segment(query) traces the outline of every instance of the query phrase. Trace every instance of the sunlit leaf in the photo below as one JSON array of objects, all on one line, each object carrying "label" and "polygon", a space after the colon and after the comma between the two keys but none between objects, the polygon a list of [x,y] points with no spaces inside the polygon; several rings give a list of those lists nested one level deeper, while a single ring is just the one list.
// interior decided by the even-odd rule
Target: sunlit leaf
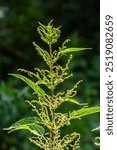
[{"label": "sunlit leaf", "polygon": [[14,124],[8,128],[4,128],[4,130],[9,130],[9,133],[17,130],[28,130],[33,134],[37,135],[37,136],[41,134],[44,134],[44,130],[45,131],[43,127],[37,124],[41,124],[41,122],[39,118],[37,117],[26,117],[28,118],[24,118],[18,121]]},{"label": "sunlit leaf", "polygon": [[91,130],[92,132],[99,131],[100,130],[100,126],[97,127]]},{"label": "sunlit leaf", "polygon": [[70,98],[61,98],[62,102],[68,101],[69,102],[79,105],[89,105],[86,103],[81,103],[77,100]]},{"label": "sunlit leaf", "polygon": [[62,50],[58,52],[58,55],[69,53],[73,52],[77,52],[85,50],[88,50],[92,48],[68,48],[63,50]]},{"label": "sunlit leaf", "polygon": [[43,89],[41,88],[33,82],[33,81],[26,77],[20,74],[8,74],[20,79],[29,85],[36,93],[39,93],[44,96],[47,94],[43,91],[45,90],[41,90]]},{"label": "sunlit leaf", "polygon": [[98,106],[94,107],[85,107],[79,110],[76,110],[69,113],[71,114],[69,114],[71,119],[75,119],[80,118],[84,116],[85,116],[96,113],[100,112],[100,107]]}]

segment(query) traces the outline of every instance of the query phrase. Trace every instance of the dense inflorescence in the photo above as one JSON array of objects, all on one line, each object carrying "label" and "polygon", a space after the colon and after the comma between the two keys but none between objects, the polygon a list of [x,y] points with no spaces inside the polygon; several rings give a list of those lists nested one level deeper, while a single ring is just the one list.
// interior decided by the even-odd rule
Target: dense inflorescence
[{"label": "dense inflorescence", "polygon": [[[72,88],[65,91],[56,93],[55,90],[58,85],[73,76],[72,73],[68,73],[70,63],[72,59],[72,55],[70,55],[64,67],[56,63],[60,58],[68,53],[77,52],[88,48],[67,48],[66,45],[69,41],[69,39],[65,40],[62,45],[58,50],[53,50],[53,44],[55,44],[60,36],[60,27],[56,28],[52,26],[52,21],[46,26],[39,22],[39,26],[37,30],[40,35],[42,40],[48,45],[48,50],[45,50],[38,45],[34,41],[33,44],[39,55],[43,58],[44,62],[47,64],[48,68],[47,70],[35,68],[33,72],[23,69],[19,69],[17,70],[28,75],[26,76],[19,74],[10,74],[22,80],[30,86],[34,90],[33,94],[36,95],[36,99],[26,101],[30,106],[35,113],[35,116],[31,116],[20,120],[7,129],[10,132],[17,130],[24,129],[28,130],[34,135],[28,139],[43,150],[77,150],[79,147],[80,134],[76,132],[71,133],[63,136],[61,136],[61,129],[62,127],[70,125],[72,119],[78,119],[84,116],[98,112],[99,112],[99,107],[90,107],[85,103],[81,103],[74,99],[74,97],[77,93],[77,87],[81,81],[77,81],[75,85]],[[69,102],[73,103],[77,105],[81,105],[82,109],[70,111],[66,113],[57,112],[56,110],[63,102]],[[49,94],[46,93],[42,87],[42,85],[46,86],[49,90]]]}]

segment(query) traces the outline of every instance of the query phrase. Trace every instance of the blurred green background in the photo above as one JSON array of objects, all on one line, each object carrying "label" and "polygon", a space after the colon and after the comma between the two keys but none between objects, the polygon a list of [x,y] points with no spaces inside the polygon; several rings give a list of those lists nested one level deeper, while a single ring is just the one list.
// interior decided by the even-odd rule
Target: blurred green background
[{"label": "blurred green background", "polygon": [[[28,141],[29,133],[25,131],[20,131],[9,134],[1,129],[9,126],[19,119],[30,115],[31,111],[27,105],[24,101],[32,97],[30,88],[28,87],[17,79],[8,76],[8,73],[15,73],[18,68],[24,68],[30,70],[35,67],[39,67],[41,68],[45,65],[42,60],[37,54],[32,45],[32,41],[36,41],[42,48],[44,45],[37,33],[36,29],[38,25],[38,21],[43,22],[41,23],[46,24],[52,19],[54,19],[53,24],[54,22],[55,27],[62,25],[61,39],[59,39],[58,46],[61,46],[62,42],[67,38],[71,38],[71,42],[68,45],[71,47],[89,47],[94,50],[76,53],[73,56],[73,60],[70,66],[70,71],[74,73],[73,78],[69,78],[72,80],[67,81],[61,86],[61,90],[72,87],[74,83],[81,79],[85,82],[81,83],[78,89],[78,94],[76,98],[81,102],[88,102],[90,106],[99,105],[99,30],[100,32],[99,26],[100,4],[100,0],[92,0],[88,1],[84,0],[18,0],[0,0],[0,150],[37,150],[36,146],[33,145]],[[94,145],[94,139],[97,133],[95,134],[90,131],[99,125],[99,115],[95,114],[87,117],[82,118],[82,120],[72,121],[72,126],[63,128],[61,133],[65,134],[69,132],[76,131],[81,134],[80,150],[96,150],[100,149]],[[59,108],[65,111],[73,109],[78,109],[78,106],[65,104]],[[65,63],[65,59],[60,59],[63,64]]]}]

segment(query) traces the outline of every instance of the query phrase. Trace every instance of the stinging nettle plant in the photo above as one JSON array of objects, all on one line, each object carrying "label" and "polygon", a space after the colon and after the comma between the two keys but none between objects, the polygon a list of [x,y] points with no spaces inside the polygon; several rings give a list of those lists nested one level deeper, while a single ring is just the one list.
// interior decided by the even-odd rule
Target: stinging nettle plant
[{"label": "stinging nettle plant", "polygon": [[[44,150],[77,150],[79,147],[80,134],[76,132],[71,133],[63,136],[61,134],[61,129],[65,126],[71,126],[71,120],[75,119],[79,119],[84,116],[99,112],[99,106],[92,107],[88,107],[86,103],[81,103],[73,97],[77,94],[77,87],[81,81],[76,82],[76,83],[72,88],[62,92],[56,92],[56,88],[59,84],[64,82],[64,80],[69,79],[73,74],[68,74],[69,66],[73,55],[70,55],[64,68],[56,63],[61,57],[73,52],[78,52],[89,48],[67,48],[66,45],[69,41],[69,39],[65,40],[62,45],[58,50],[53,50],[53,44],[55,44],[60,36],[60,27],[56,28],[52,26],[52,21],[46,26],[39,22],[39,26],[37,30],[40,35],[42,40],[49,46],[48,51],[44,50],[34,42],[32,43],[40,56],[41,56],[48,67],[48,70],[40,69],[35,67],[35,73],[24,69],[17,69],[20,71],[27,74],[30,77],[27,77],[21,74],[9,74],[15,77],[20,79],[30,86],[33,90],[34,98],[33,100],[27,100],[26,102],[30,105],[32,109],[35,113],[35,116],[31,116],[20,120],[8,128],[5,128],[5,130],[9,130],[9,133],[13,131],[24,129],[29,130],[31,133],[32,137],[29,138],[29,140],[41,149]],[[58,112],[57,108],[65,102],[73,103],[77,105],[81,105],[82,108],[64,113]],[[46,86],[49,90],[48,94],[42,87],[42,85]]]}]

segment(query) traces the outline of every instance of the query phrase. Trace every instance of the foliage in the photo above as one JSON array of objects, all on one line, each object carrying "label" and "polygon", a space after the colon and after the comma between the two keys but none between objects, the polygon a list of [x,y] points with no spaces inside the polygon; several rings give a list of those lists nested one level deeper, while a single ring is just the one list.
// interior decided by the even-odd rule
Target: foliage
[{"label": "foliage", "polygon": [[[32,107],[32,111],[36,112],[36,116],[28,117],[29,118],[24,118],[20,120],[5,130],[10,130],[9,132],[22,129],[26,129],[30,131],[34,136],[29,138],[31,142],[35,144],[42,149],[47,150],[62,150],[66,149],[66,150],[70,149],[77,150],[79,147],[80,134],[76,132],[70,133],[61,137],[61,128],[65,126],[71,126],[71,119],[77,119],[87,115],[99,112],[99,106],[91,107],[86,106],[87,104],[81,104],[73,98],[77,93],[77,88],[81,81],[76,82],[76,83],[72,88],[65,91],[59,92],[57,94],[56,90],[57,86],[62,83],[67,79],[68,79],[73,75],[68,73],[69,65],[73,55],[70,55],[64,68],[56,62],[68,53],[80,51],[87,49],[88,48],[67,48],[65,44],[69,41],[67,39],[62,45],[62,47],[57,50],[53,50],[53,44],[55,44],[60,36],[60,27],[56,28],[52,26],[52,21],[46,26],[39,22],[39,26],[37,29],[38,33],[41,35],[41,39],[48,44],[49,48],[49,52],[44,50],[33,41],[33,44],[38,53],[43,59],[48,66],[48,70],[40,69],[35,67],[35,73],[24,69],[18,69],[22,72],[27,74],[32,80],[25,76],[20,74],[10,74],[22,80],[28,84],[32,88],[34,92],[34,100],[27,100],[26,102]],[[60,105],[65,102],[69,102],[73,103],[77,105],[85,105],[81,109],[73,110],[69,112],[63,113],[57,111]],[[50,91],[48,93],[43,90],[43,86],[47,87]]]},{"label": "foliage", "polygon": [[[39,40],[38,42],[38,35],[35,29],[37,25],[38,20],[45,23],[49,21],[54,17],[54,25],[61,24],[65,28],[62,31],[61,39],[58,40],[58,45],[61,45],[62,41],[67,38],[69,38],[72,40],[68,44],[69,47],[80,47],[85,46],[92,47],[93,50],[76,54],[75,52],[73,55],[73,60],[70,65],[69,71],[75,75],[68,82],[68,80],[58,88],[62,91],[68,87],[72,87],[77,80],[83,80],[83,82],[78,88],[78,96],[74,97],[83,103],[86,101],[88,102],[89,106],[99,105],[99,50],[99,13],[100,1],[94,0],[86,1],[68,0],[59,1],[61,0],[48,0],[50,1],[42,0],[30,0],[26,1],[22,0],[17,5],[17,1],[11,0],[9,1],[5,0],[1,0],[0,7],[0,14],[3,14],[3,17],[0,16],[0,70],[1,72],[0,77],[4,82],[6,89],[9,87],[9,90],[15,91],[17,88],[17,94],[13,94],[12,91],[10,95],[5,88],[1,89],[5,92],[4,98],[8,97],[12,99],[8,104],[2,98],[0,101],[1,106],[0,113],[0,128],[7,126],[16,121],[20,118],[25,117],[30,115],[30,110],[25,108],[23,101],[27,98],[21,94],[24,90],[27,96],[27,93],[31,94],[31,89],[27,92],[19,80],[15,80],[11,77],[7,75],[9,72],[13,72],[19,67],[25,68],[31,70],[36,66],[45,67],[41,57],[32,51],[32,39],[41,46],[42,44],[45,50],[46,49],[45,45]],[[91,118],[87,116],[79,122],[77,120],[73,120],[71,126],[66,127],[61,131],[63,136],[69,132],[78,131],[82,135],[80,141],[81,145],[80,150],[96,150],[98,149],[94,146],[92,133],[90,131],[94,128],[99,125],[99,115],[95,113]],[[33,150],[37,148],[35,147],[32,148],[26,136],[24,131],[19,132],[6,135],[3,131],[0,135],[0,150],[11,150],[14,145],[14,150],[29,150],[27,149]],[[77,109],[78,106],[71,103],[65,103],[59,107],[59,111],[63,111],[66,112],[72,109]],[[61,59],[60,63],[64,64],[65,60]],[[14,138],[19,135],[20,135],[20,138]],[[9,137],[10,144],[8,144],[8,139]],[[18,144],[20,140],[20,146]],[[0,81],[0,86],[2,86],[1,83]],[[6,149],[3,147],[8,147]]]},{"label": "foliage", "polygon": [[[20,86],[20,85],[17,81],[19,80],[17,80],[13,82],[11,80],[7,82],[1,81],[0,84],[0,127],[1,131],[0,138],[0,149],[3,150],[11,150],[24,149],[24,150],[33,149],[35,150],[35,148],[33,145],[29,145],[29,141],[28,140],[29,134],[26,134],[29,132],[24,132],[24,131],[14,134],[16,133],[9,135],[10,134],[5,134],[3,130],[2,129],[7,126],[11,126],[9,125],[13,123],[11,122],[15,122],[22,117],[27,117],[26,115],[28,114],[32,115],[31,111],[29,110],[27,105],[24,102],[25,99],[27,98],[31,98],[30,90],[28,86]],[[19,144],[19,140],[20,142],[22,144]],[[17,88],[18,85],[18,90]],[[17,139],[16,137],[17,135]],[[26,113],[27,111],[27,114]]]}]

